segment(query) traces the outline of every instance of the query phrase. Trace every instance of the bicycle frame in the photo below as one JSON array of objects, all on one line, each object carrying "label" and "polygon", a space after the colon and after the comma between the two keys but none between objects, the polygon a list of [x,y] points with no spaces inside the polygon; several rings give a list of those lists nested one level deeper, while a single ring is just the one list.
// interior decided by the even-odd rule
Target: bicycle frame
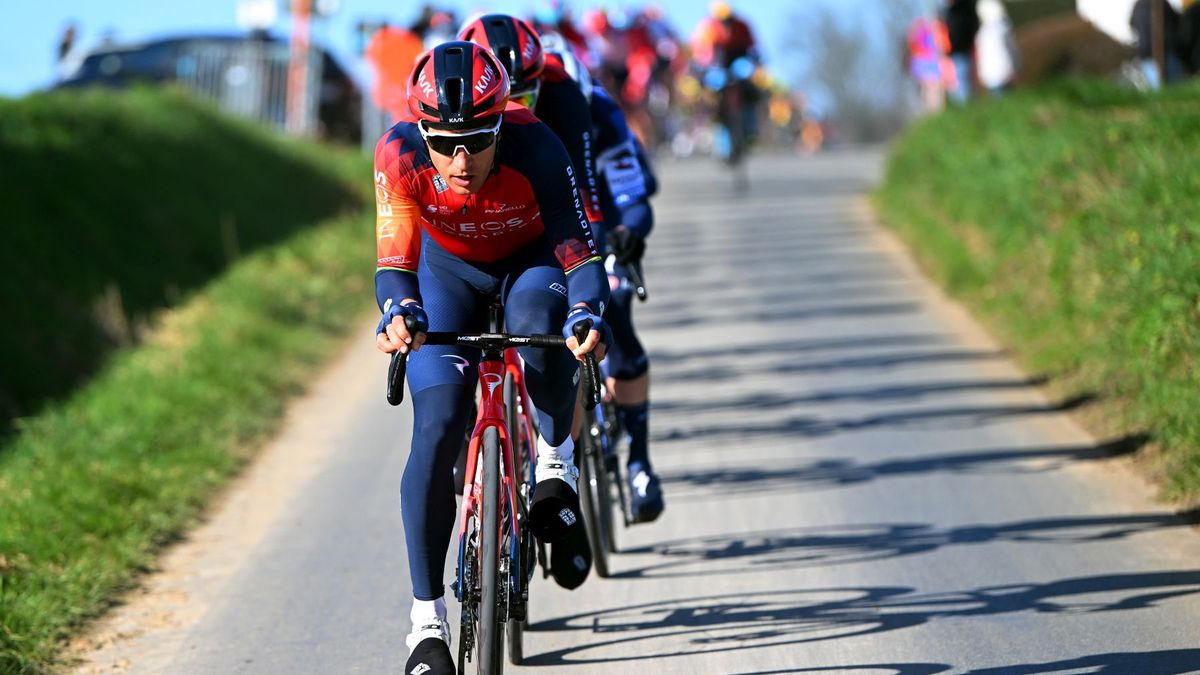
[{"label": "bicycle frame", "polygon": [[[518,462],[528,462],[531,467],[536,461],[534,445],[532,441],[535,437],[528,411],[532,410],[532,403],[525,385],[521,362],[514,347],[504,351],[503,361],[483,356],[478,366],[480,397],[476,421],[469,444],[464,476],[465,483],[463,494],[471,497],[463,499],[460,514],[459,539],[458,600],[463,601],[462,571],[465,558],[467,528],[482,497],[481,472],[479,462],[480,447],[484,432],[489,427],[497,427],[501,444],[503,493],[506,497],[504,515],[517,514]],[[506,375],[513,377],[520,404],[525,412],[520,418],[521,431],[530,442],[526,446],[529,452],[518,458],[513,452],[514,440],[509,436],[506,424],[506,410],[502,395],[496,392],[501,389]],[[520,573],[523,563],[516,519],[508,517],[508,533],[511,537],[510,554],[511,558],[510,575],[513,590],[524,590],[526,581]],[[533,487],[533,475],[530,471],[529,488]]]}]

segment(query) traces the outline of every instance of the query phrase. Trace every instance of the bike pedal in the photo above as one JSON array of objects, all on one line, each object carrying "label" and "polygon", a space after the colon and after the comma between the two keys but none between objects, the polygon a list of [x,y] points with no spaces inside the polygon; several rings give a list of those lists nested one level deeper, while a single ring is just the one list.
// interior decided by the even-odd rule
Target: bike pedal
[{"label": "bike pedal", "polygon": [[457,597],[459,588],[459,584],[457,580],[452,581],[450,585],[451,590],[455,597]]}]

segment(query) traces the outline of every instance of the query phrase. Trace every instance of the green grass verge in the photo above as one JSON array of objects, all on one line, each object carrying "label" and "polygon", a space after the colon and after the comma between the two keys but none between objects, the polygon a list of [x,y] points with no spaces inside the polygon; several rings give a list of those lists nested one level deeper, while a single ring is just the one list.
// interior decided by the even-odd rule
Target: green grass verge
[{"label": "green grass verge", "polygon": [[53,92],[0,102],[0,222],[2,226],[0,303],[8,329],[0,330],[0,350],[6,363],[0,375],[0,434],[11,418],[34,414],[43,403],[66,394],[96,371],[110,351],[136,342],[142,325],[155,310],[174,303],[213,278],[239,256],[280,241],[300,229],[361,205],[361,190],[345,182],[345,154],[325,153],[309,144],[295,143],[251,124],[233,120],[181,93],[137,89],[127,92],[97,91]]},{"label": "green grass verge", "polygon": [[1200,141],[1200,87],[1192,85],[1149,97],[1099,83],[1068,83],[954,110],[917,124],[896,143],[876,202],[881,217],[909,243],[924,267],[954,295],[966,301],[1031,369],[1052,375],[1061,393],[1096,393],[1102,399],[1087,421],[1100,433],[1149,433],[1168,498],[1200,498],[1200,224],[1200,156],[1193,150]]},{"label": "green grass verge", "polygon": [[[149,314],[140,346],[114,352],[102,370],[84,386],[25,421],[0,449],[0,673],[40,673],[55,669],[63,640],[106,609],[118,593],[130,587],[138,573],[150,568],[160,547],[191,524],[210,497],[278,427],[288,398],[301,390],[370,303],[372,226],[368,202],[370,165],[359,156],[274,140],[270,143],[339,185],[323,189],[355,194],[356,212],[293,232],[242,257],[219,277],[187,294],[176,308]],[[243,188],[238,173],[225,183],[213,183],[210,199],[219,201]],[[196,144],[226,142],[226,136],[197,135]],[[310,212],[300,223],[317,222]],[[244,139],[265,137],[257,130]]]}]

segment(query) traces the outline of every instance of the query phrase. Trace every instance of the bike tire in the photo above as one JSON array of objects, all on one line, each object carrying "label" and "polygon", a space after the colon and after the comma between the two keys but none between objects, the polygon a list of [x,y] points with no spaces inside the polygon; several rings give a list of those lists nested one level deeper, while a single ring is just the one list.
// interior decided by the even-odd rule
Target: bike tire
[{"label": "bike tire", "polygon": [[[620,523],[624,526],[629,527],[629,518],[627,512],[623,478],[620,469],[620,456],[617,448],[618,440],[625,434],[619,420],[619,414],[615,402],[609,401],[604,404],[605,425],[604,430],[609,439],[609,454],[602,457],[600,462],[604,468],[610,515],[615,508],[620,515]],[[619,552],[616,541],[616,518],[610,517],[608,521],[608,551],[615,554]]]},{"label": "bike tire", "polygon": [[504,624],[501,603],[506,595],[501,592],[501,584],[507,584],[507,580],[500,574],[500,528],[502,517],[500,508],[501,454],[499,435],[496,427],[488,427],[484,432],[482,440],[483,478],[484,482],[480,539],[480,569],[479,626],[476,642],[477,657],[476,662],[480,675],[502,675],[504,664]]},{"label": "bike tire", "polygon": [[596,476],[597,505],[606,554],[618,552],[615,541],[614,511],[615,506],[612,495],[611,475],[607,469],[603,455],[598,452],[592,458],[594,472]]},{"label": "bike tire", "polygon": [[[522,441],[522,418],[519,408],[519,397],[517,392],[515,378],[510,375],[504,381],[503,398],[506,411],[506,423],[517,473],[513,478],[521,485],[529,478],[523,473],[528,470],[529,462],[527,450]],[[523,635],[527,621],[510,618],[506,623],[507,653],[509,663],[520,666],[523,661]],[[522,567],[533,562],[524,558],[533,552],[523,544],[520,549]],[[525,537],[526,522],[518,522],[518,536]],[[520,576],[523,586],[527,585],[529,576],[522,570]],[[523,499],[518,488],[518,499]],[[525,509],[521,508],[520,513],[526,513]],[[522,601],[519,597],[516,602]]]},{"label": "bike tire", "polygon": [[[601,453],[592,432],[596,430],[596,419],[593,413],[585,413],[585,423],[580,438],[581,442],[580,453],[582,461],[577,463],[581,471],[579,484],[583,488],[580,492],[580,502],[583,512],[588,541],[592,554],[593,567],[600,578],[609,577],[608,558],[608,546],[605,529],[605,515],[602,510],[602,503],[599,492],[600,481],[599,476],[604,473],[600,458]],[[607,517],[611,519],[611,510]]]}]

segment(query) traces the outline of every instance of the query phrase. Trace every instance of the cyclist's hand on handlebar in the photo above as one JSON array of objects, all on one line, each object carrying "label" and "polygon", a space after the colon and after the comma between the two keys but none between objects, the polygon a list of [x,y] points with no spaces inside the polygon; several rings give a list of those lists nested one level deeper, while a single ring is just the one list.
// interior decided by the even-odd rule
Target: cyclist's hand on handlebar
[{"label": "cyclist's hand on handlebar", "polygon": [[[377,328],[377,348],[386,353],[398,352],[407,353],[410,349],[416,352],[425,341],[425,333],[428,329],[428,318],[422,307],[414,301],[406,304],[388,304]],[[405,322],[405,318],[410,316],[416,321],[416,336],[411,334]]]},{"label": "cyclist's hand on handlebar", "polygon": [[622,265],[640,261],[645,251],[645,239],[640,233],[622,225],[617,227],[612,231],[610,240],[612,249],[618,263]]},{"label": "cyclist's hand on handlebar", "polygon": [[[594,314],[585,306],[578,306],[571,310],[564,325],[563,332],[567,346],[579,361],[583,361],[586,354],[592,351],[598,361],[603,359],[607,348],[603,340],[607,330],[602,318]],[[574,333],[574,325],[585,320],[591,320],[592,327],[583,343],[579,343]]]}]

